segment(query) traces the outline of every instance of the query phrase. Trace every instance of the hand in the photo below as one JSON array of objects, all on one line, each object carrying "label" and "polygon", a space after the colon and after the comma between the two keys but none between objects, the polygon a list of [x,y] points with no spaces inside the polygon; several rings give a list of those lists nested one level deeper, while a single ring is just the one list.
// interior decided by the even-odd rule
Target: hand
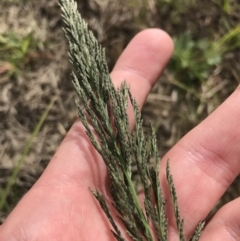
[{"label": "hand", "polygon": [[[90,144],[81,123],[77,121],[72,127],[41,177],[26,195],[21,200],[0,228],[0,241],[30,241],[34,240],[69,241],[73,240],[90,241],[109,241],[114,239],[110,231],[110,226],[104,214],[88,188],[92,187],[98,189],[105,195],[110,204],[111,198],[109,192],[109,181],[105,165],[100,157]],[[171,169],[176,187],[181,215],[185,219],[184,230],[189,237],[199,221],[203,220],[230,184],[239,173],[240,169],[240,130],[239,126],[240,114],[240,87],[213,113],[204,121],[186,135],[163,157],[161,165],[161,178],[164,185],[166,159],[170,158]],[[115,85],[126,79],[131,86],[131,90],[141,108],[152,87],[162,72],[170,57],[173,49],[172,41],[164,32],[154,29],[143,31],[135,37],[120,57],[111,75]],[[206,227],[200,240],[240,240],[240,199],[236,199],[219,210]],[[177,240],[174,220],[170,217],[170,240]],[[131,112],[130,119],[134,120]]]}]

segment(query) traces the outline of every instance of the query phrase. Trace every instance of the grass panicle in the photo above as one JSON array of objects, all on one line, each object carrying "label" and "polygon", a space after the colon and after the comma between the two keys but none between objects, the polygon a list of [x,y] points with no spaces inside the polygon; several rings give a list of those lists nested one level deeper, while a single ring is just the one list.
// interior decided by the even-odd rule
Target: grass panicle
[{"label": "grass panicle", "polygon": [[[120,219],[125,226],[126,234],[122,235],[112,216],[102,194],[96,190],[90,189],[112,225],[112,232],[117,241],[124,241],[127,234],[132,240],[139,241],[153,241],[157,239],[159,241],[168,241],[168,235],[167,229],[168,225],[167,216],[165,212],[165,203],[159,179],[159,166],[160,160],[157,148],[156,134],[151,126],[149,130],[149,137],[145,136],[143,130],[141,114],[137,103],[130,91],[130,87],[124,81],[117,90],[114,86],[111,80],[108,69],[104,50],[98,43],[92,32],[88,30],[87,25],[81,17],[77,10],[77,4],[72,0],[61,0],[59,1],[62,12],[62,17],[65,24],[64,30],[69,41],[69,52],[70,60],[75,70],[72,74],[73,84],[79,98],[76,100],[79,117],[86,129],[86,132],[93,145],[102,157],[108,169],[111,180],[111,192],[113,201],[113,205],[117,211]],[[183,231],[183,221],[180,217],[176,192],[168,162],[167,167],[167,177],[173,203],[180,241],[186,241]],[[131,163],[137,163],[138,171],[145,192],[144,209],[140,204],[136,190],[132,180]],[[136,126],[135,131],[130,130],[127,112],[127,107],[131,104],[134,110]],[[204,225],[200,224],[197,228],[194,241],[198,238]],[[81,99],[82,105],[80,105],[78,99]]]}]

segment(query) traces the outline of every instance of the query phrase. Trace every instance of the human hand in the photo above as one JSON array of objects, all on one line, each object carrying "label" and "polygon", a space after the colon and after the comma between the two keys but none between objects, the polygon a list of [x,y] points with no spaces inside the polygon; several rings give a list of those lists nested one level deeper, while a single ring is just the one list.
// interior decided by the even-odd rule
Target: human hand
[{"label": "human hand", "polygon": [[[57,240],[55,241],[88,240],[109,241],[115,239],[110,231],[110,226],[102,210],[89,190],[89,187],[95,188],[101,191],[111,206],[111,196],[109,190],[109,180],[106,168],[101,158],[89,142],[82,125],[78,120],[72,127],[44,172],[37,182],[18,204],[0,228],[0,240],[4,241]],[[203,220],[230,184],[240,172],[240,130],[239,126],[240,110],[240,87],[214,112],[204,121],[182,138],[162,159],[160,178],[166,190],[166,180],[165,168],[167,157],[171,160],[170,164],[178,197],[180,212],[185,221],[184,228],[186,233],[189,237],[199,221]],[[125,78],[130,85],[132,93],[141,108],[153,85],[157,80],[171,56],[173,47],[171,39],[163,32],[155,29],[143,31],[134,38],[119,59],[111,75],[115,85],[118,86]],[[200,240],[222,240],[227,241],[240,239],[240,199],[236,199],[219,210],[206,227]],[[177,240],[177,236],[172,211],[169,210],[169,226],[170,240]],[[129,113],[132,127],[134,122],[133,113]]]}]

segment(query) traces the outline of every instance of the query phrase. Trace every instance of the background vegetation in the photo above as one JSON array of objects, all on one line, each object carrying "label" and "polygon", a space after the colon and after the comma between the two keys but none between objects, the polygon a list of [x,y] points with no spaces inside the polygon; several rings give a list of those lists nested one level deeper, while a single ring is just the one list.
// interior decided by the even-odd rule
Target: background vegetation
[{"label": "background vegetation", "polygon": [[[127,44],[136,33],[145,28],[156,27],[164,29],[173,37],[175,44],[175,53],[166,71],[151,93],[143,110],[143,117],[146,123],[151,119],[157,131],[160,152],[161,156],[170,148],[188,131],[200,122],[223,102],[232,92],[240,82],[240,4],[238,0],[178,0],[78,0],[79,10],[102,45],[106,47],[108,62],[110,70]],[[0,7],[0,223],[4,221],[7,215],[26,191],[33,185],[44,169],[77,116],[76,108],[72,100],[75,94],[70,81],[70,66],[68,62],[66,41],[61,28],[62,24],[57,0],[0,0]]]}]

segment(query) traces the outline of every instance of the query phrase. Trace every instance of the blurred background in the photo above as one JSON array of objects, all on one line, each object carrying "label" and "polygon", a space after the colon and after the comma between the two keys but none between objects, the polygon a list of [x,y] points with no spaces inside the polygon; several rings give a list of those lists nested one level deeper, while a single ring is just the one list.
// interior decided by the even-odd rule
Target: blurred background
[{"label": "blurred background", "polygon": [[[121,0],[78,0],[78,9],[99,41],[106,49],[107,58],[110,70],[123,50],[135,34],[144,29],[151,27],[161,28],[168,32],[174,40],[175,46],[175,52],[165,72],[151,92],[143,110],[144,125],[147,129],[150,119],[156,130],[161,157],[187,132],[199,123],[222,103],[234,90],[240,82],[240,2],[236,0]],[[77,117],[77,112],[73,101],[75,94],[72,87],[70,75],[71,67],[68,61],[66,40],[62,30],[62,23],[57,0],[0,0],[0,7],[0,224],[23,195],[31,187],[41,174],[67,132]]]}]

